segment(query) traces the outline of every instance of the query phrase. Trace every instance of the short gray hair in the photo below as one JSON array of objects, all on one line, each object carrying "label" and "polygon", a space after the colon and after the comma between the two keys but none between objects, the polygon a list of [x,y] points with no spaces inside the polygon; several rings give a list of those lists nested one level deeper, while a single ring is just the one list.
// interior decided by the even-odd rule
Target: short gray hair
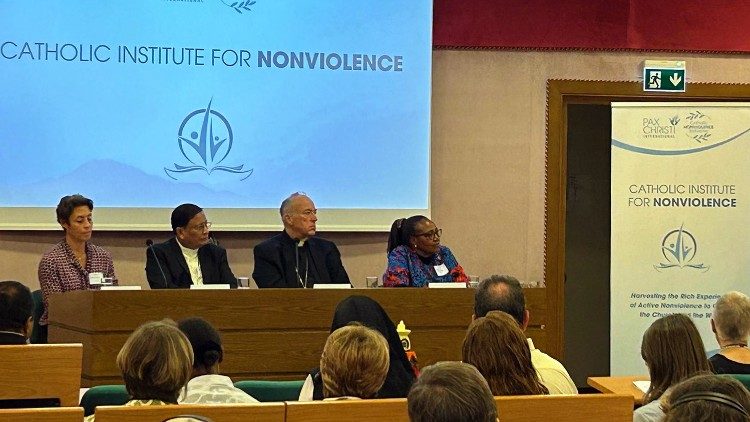
[{"label": "short gray hair", "polygon": [[717,334],[723,341],[745,342],[750,336],[750,298],[743,293],[736,291],[731,291],[723,295],[716,301],[713,313],[713,318]]},{"label": "short gray hair", "polygon": [[279,209],[280,215],[283,217],[288,211],[290,206],[293,199],[300,196],[309,197],[306,193],[302,192],[294,192],[282,201],[282,202]]}]

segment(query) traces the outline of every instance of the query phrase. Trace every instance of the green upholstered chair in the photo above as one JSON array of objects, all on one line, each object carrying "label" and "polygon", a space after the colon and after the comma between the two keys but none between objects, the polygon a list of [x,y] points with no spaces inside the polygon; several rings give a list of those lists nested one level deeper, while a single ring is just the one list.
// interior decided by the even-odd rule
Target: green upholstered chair
[{"label": "green upholstered chair", "polygon": [[95,413],[95,408],[98,406],[112,406],[123,405],[128,402],[129,398],[125,385],[101,385],[90,388],[86,391],[81,399],[80,406],[84,408],[84,414],[87,416]]},{"label": "green upholstered chair", "polygon": [[30,343],[35,344],[47,344],[46,331],[41,329],[43,328],[39,325],[39,321],[43,313],[43,298],[41,290],[36,290],[32,292],[32,296],[34,304],[33,321],[33,326],[32,333],[30,337]]},{"label": "green upholstered chair", "polygon": [[256,380],[247,380],[233,383],[236,387],[244,391],[261,402],[298,401],[300,391],[305,381],[278,381]]},{"label": "green upholstered chair", "polygon": [[750,374],[727,374],[730,376],[736,379],[742,383],[749,391],[750,389]]}]

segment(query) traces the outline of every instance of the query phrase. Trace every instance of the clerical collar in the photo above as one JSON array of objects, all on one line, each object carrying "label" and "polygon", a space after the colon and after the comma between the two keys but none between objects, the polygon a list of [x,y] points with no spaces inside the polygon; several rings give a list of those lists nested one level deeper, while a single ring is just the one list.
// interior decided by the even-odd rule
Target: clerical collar
[{"label": "clerical collar", "polygon": [[176,239],[177,242],[183,254],[187,257],[193,258],[197,257],[198,253],[198,249],[191,249],[184,246],[180,243],[179,239]]}]

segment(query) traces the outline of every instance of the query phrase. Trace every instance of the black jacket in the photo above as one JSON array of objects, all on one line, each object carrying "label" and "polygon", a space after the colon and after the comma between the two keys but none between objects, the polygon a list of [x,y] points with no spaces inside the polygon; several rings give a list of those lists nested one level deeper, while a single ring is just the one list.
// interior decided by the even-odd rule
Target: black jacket
[{"label": "black jacket", "polygon": [[[340,253],[334,243],[323,239],[314,237],[307,239],[302,247],[297,247],[297,242],[284,231],[255,246],[253,251],[254,257],[254,268],[252,276],[259,288],[287,288],[312,287],[315,283],[332,284],[351,284],[341,261]],[[300,273],[298,278],[297,267]]]},{"label": "black jacket", "polygon": [[[172,238],[165,242],[154,245],[146,250],[147,258],[145,272],[151,289],[170,288],[189,288],[193,283],[187,264],[176,238]],[[228,284],[233,288],[237,288],[237,281],[228,264],[226,250],[218,245],[206,244],[198,249],[198,255],[204,284]]]}]

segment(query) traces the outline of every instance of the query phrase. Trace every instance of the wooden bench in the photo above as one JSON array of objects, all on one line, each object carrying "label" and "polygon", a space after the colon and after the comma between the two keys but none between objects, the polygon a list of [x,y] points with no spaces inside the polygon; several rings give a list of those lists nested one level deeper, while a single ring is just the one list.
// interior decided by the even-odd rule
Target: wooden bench
[{"label": "wooden bench", "polygon": [[373,421],[409,422],[406,399],[393,399],[359,400],[347,400],[303,402],[286,402],[286,422],[344,422],[348,421],[367,422]]},{"label": "wooden bench", "polygon": [[516,396],[495,397],[499,415],[500,422],[533,421],[576,422],[583,420],[590,422],[631,422],[633,417],[633,397],[629,395],[599,394],[580,394],[582,395]]},{"label": "wooden bench", "polygon": [[214,422],[242,422],[246,421],[269,422],[285,422],[285,403],[279,402],[277,403],[243,404],[221,405],[170,405],[148,406],[100,406],[96,408],[95,415],[96,422],[106,422],[110,421],[125,422],[160,421],[182,415],[195,415],[209,418]]},{"label": "wooden bench", "polygon": [[59,407],[57,408],[37,408],[7,409],[0,409],[0,420],[4,422],[27,422],[31,421],[38,422],[82,422],[84,415],[84,410],[80,407]]},{"label": "wooden bench", "polygon": [[[595,394],[591,395],[514,396],[495,397],[500,422],[534,421],[577,422],[583,420],[594,422],[632,422],[633,398],[627,395],[610,395]],[[356,422],[380,421],[409,422],[407,399],[381,399],[379,400],[347,400],[323,402],[287,402],[286,422],[322,422],[326,421],[337,422]]]},{"label": "wooden bench", "polygon": [[60,400],[60,406],[67,407],[74,407],[78,406],[82,360],[82,344],[46,344],[44,345],[26,345],[0,346],[0,400],[27,399],[47,399],[52,398]]}]

